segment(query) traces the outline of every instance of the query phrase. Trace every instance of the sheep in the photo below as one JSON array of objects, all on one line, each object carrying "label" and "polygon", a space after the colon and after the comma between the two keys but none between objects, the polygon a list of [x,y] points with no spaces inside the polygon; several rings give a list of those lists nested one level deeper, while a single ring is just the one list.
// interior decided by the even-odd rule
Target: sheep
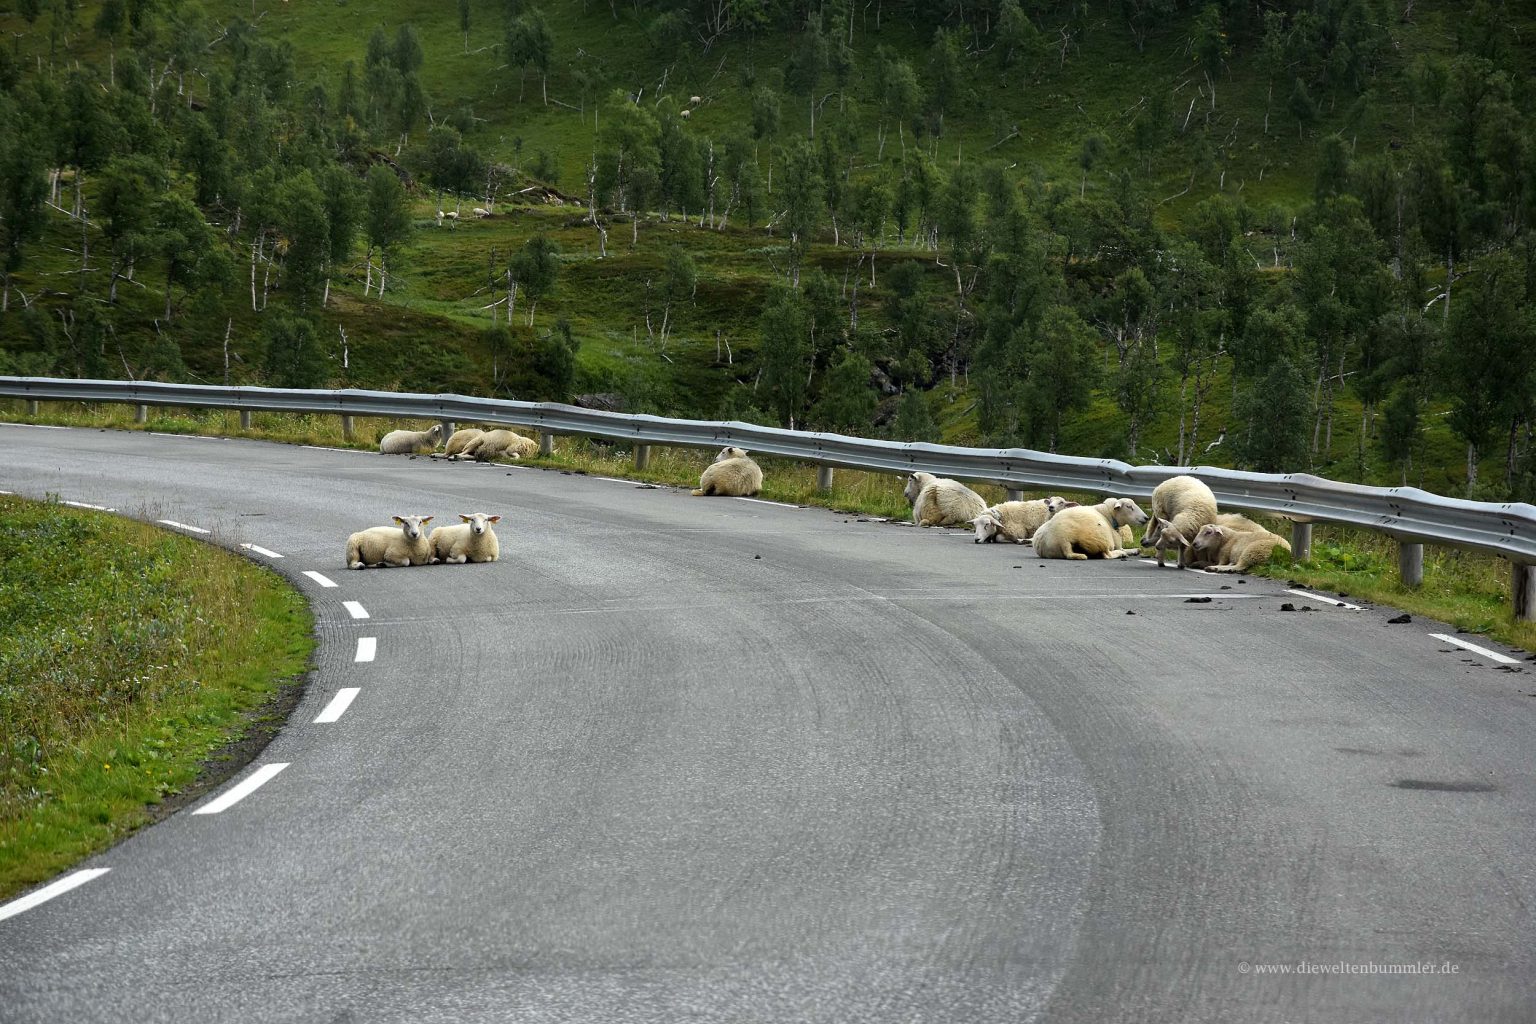
[{"label": "sheep", "polygon": [[1111,529],[1109,522],[1096,506],[1067,508],[1055,514],[1035,532],[1032,541],[1036,554],[1043,558],[1057,558],[1083,560],[1090,558],[1102,558],[1111,559],[1124,557],[1126,552],[1120,548],[1118,532]]},{"label": "sheep", "polygon": [[539,448],[538,442],[507,429],[494,429],[468,441],[460,452],[451,458],[462,461],[491,461],[500,457],[519,459],[536,453]]},{"label": "sheep", "polygon": [[991,506],[971,521],[976,532],[975,543],[987,543],[1002,540],[1020,544],[1028,543],[1035,531],[1055,513],[1078,504],[1058,496],[1028,501],[1010,501]]},{"label": "sheep", "polygon": [[387,455],[414,454],[424,446],[430,449],[435,447],[441,442],[444,431],[443,425],[439,422],[426,431],[395,430],[386,434],[380,441],[380,452]]},{"label": "sheep", "polygon": [[1140,546],[1155,548],[1159,567],[1165,564],[1164,554],[1166,549],[1176,546],[1179,550],[1178,567],[1185,568],[1188,561],[1190,542],[1199,529],[1214,522],[1218,513],[1216,499],[1208,486],[1193,476],[1177,476],[1164,481],[1155,488],[1152,497],[1152,516]]},{"label": "sheep", "polygon": [[459,215],[457,211],[449,211],[447,212],[439,211],[439,216],[449,220],[457,220]]},{"label": "sheep", "polygon": [[688,103],[692,106],[698,106],[702,101],[702,96],[694,95],[689,97]]},{"label": "sheep", "polygon": [[762,469],[748,456],[747,451],[738,447],[728,446],[720,451],[712,463],[701,474],[699,488],[691,492],[693,496],[755,496],[760,492],[763,481]]},{"label": "sheep", "polygon": [[1132,498],[1107,498],[1106,500],[1091,507],[1101,515],[1118,542],[1118,547],[1125,555],[1139,552],[1131,527],[1147,522],[1148,517]]},{"label": "sheep", "polygon": [[474,207],[472,212],[476,218],[480,218],[482,219],[491,216],[489,209],[478,207]]},{"label": "sheep", "polygon": [[484,435],[485,431],[478,428],[463,428],[456,431],[448,439],[442,453],[434,453],[431,457],[435,459],[441,458],[452,459],[463,451],[469,443]]},{"label": "sheep", "polygon": [[686,120],[691,116],[692,111],[688,109],[684,109],[679,112],[679,117]]},{"label": "sheep", "polygon": [[430,537],[433,563],[460,564],[467,562],[495,562],[499,555],[499,543],[490,525],[499,521],[501,516],[482,513],[460,514],[461,524],[441,527],[433,531]]},{"label": "sheep", "polygon": [[428,565],[432,559],[432,545],[425,528],[434,516],[392,516],[397,527],[374,527],[349,535],[346,551],[346,565],[352,569],[363,569],[369,566],[403,567],[413,565]]},{"label": "sheep", "polygon": [[1210,572],[1227,573],[1246,572],[1254,566],[1268,560],[1276,548],[1283,549],[1288,555],[1291,551],[1289,543],[1283,538],[1266,530],[1244,531],[1212,523],[1201,528],[1191,542],[1191,561],[1208,567]]},{"label": "sheep", "polygon": [[987,504],[978,494],[957,481],[947,478],[940,478],[925,472],[914,472],[909,477],[903,493],[913,507],[912,517],[914,524],[923,527],[960,525],[972,522],[987,509]]}]

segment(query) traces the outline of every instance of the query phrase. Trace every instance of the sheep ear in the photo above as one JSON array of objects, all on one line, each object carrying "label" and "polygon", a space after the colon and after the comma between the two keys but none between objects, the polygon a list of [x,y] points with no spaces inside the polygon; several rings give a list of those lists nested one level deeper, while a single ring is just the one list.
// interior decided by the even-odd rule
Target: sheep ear
[{"label": "sheep ear", "polygon": [[399,516],[397,515],[392,517],[393,522],[403,525],[405,521]]},{"label": "sheep ear", "polygon": [[463,514],[459,514],[460,521],[467,523],[471,521],[471,516]]},{"label": "sheep ear", "polygon": [[421,523],[424,525],[432,521],[436,517],[432,516],[426,516],[421,518]]},{"label": "sheep ear", "polygon": [[488,522],[495,523],[500,521],[501,517],[500,515],[493,515],[488,517]]}]

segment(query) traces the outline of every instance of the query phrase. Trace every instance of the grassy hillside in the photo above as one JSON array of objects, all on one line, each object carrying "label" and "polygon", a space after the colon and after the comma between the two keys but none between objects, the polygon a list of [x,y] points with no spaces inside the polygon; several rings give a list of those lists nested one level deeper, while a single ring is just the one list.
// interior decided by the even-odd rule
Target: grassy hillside
[{"label": "grassy hillside", "polygon": [[[763,380],[761,311],[790,269],[785,160],[817,107],[817,145],[836,139],[836,161],[825,170],[849,189],[880,180],[895,190],[919,172],[938,182],[994,166],[1010,181],[1058,281],[1054,298],[1099,333],[1101,372],[1086,403],[1069,408],[1055,445],[1075,453],[1173,462],[1192,411],[1172,340],[1180,297],[1162,297],[1170,322],[1155,353],[1166,374],[1135,451],[1129,451],[1106,305],[1121,267],[1164,265],[1165,243],[1129,243],[1115,232],[1129,215],[1171,238],[1195,236],[1213,198],[1230,202],[1235,260],[1250,266],[1252,305],[1288,302],[1320,172],[1339,153],[1357,177],[1368,159],[1407,151],[1449,118],[1441,69],[1484,44],[1521,103],[1533,66],[1529,48],[1468,40],[1468,25],[1491,25],[1512,38],[1535,26],[1528,12],[1501,5],[1346,3],[1284,4],[1283,54],[1267,42],[1261,4],[1203,8],[1177,3],[1133,27],[1120,4],[1024,4],[1034,34],[1005,62],[1001,4],[914,19],[905,3],[815,5],[834,57],[808,95],[792,76],[809,34],[803,16],[712,34],[686,4],[542,3],[551,46],[547,77],[509,65],[508,23],[533,5],[471,0],[467,35],[455,6],[424,2],[184,3],[158,7],[137,30],[99,31],[106,3],[81,2],[72,20],[49,9],[28,24],[23,3],[1,14],[18,89],[39,78],[59,89],[78,71],[108,95],[123,87],[119,61],[146,65],[172,193],[193,194],[196,176],[182,146],[186,119],[221,110],[218,92],[263,74],[276,177],[336,158],[359,177],[385,163],[406,180],[415,235],[398,251],[387,296],[363,295],[365,238],[331,269],[329,304],[307,308],[329,384],[557,398],[615,392],[633,408],[689,415],[747,414],[780,420]],[[164,261],[144,258],[108,305],[104,256],[79,275],[81,224],[70,216],[74,171],[58,145],[59,199],[12,276],[19,298],[41,316],[0,315],[0,370],[81,372],[74,306],[83,298],[102,307],[98,365],[113,373],[262,381],[270,313],[288,308],[292,238],[278,230],[262,245],[257,277],[276,286],[252,310],[248,269],[252,196],[203,206],[230,257],[226,281],[174,297],[175,319],[164,320]],[[902,231],[890,209],[868,243],[854,247],[851,222],[822,211],[802,256],[832,283],[842,320],[836,344],[809,343],[804,417],[812,417],[839,351],[868,354],[878,406],[862,433],[892,430],[898,391],[920,392],[936,439],[1048,444],[1036,424],[1003,437],[977,417],[986,358],[988,255],[963,268],[976,290],[955,299],[955,260],[937,201]],[[586,215],[587,171],[625,97],[721,160],[730,136],[746,137],[765,187],[759,215],[718,230],[664,202],[646,204],[634,245],[623,196],[602,196],[607,254]],[[1364,327],[1346,341],[1346,360],[1327,392],[1332,440],[1296,467],[1394,483],[1403,467],[1380,448],[1377,421],[1350,388]],[[407,126],[342,118],[345,67],[362,89],[373,33],[393,42],[407,24],[418,39],[424,107]],[[560,247],[561,275],[529,324],[521,297],[509,340],[488,338],[510,258],[539,233]],[[1232,438],[1205,448],[1241,419],[1232,400],[1252,384],[1230,360],[1237,342],[1223,333],[1188,461],[1238,462]],[[1412,482],[1451,492],[1465,486],[1463,443],[1447,429],[1445,395],[1425,395],[1410,471]],[[913,264],[927,306],[926,371],[904,372],[897,299],[885,283],[896,266]],[[427,150],[451,123],[488,169],[463,195],[441,189]],[[561,319],[579,344],[575,376],[560,389],[522,371]],[[670,314],[676,332],[664,348],[653,338],[669,249],[692,256],[698,285]],[[886,80],[895,61],[907,61],[926,100],[906,119],[893,111]],[[105,254],[101,167],[86,173],[87,240]],[[753,97],[766,88],[779,100],[780,124],[754,138]],[[300,157],[308,119],[326,125],[321,157]],[[950,32],[955,74],[946,84],[935,31]],[[156,357],[169,339],[184,365],[161,371]],[[1428,285],[1444,276],[1431,249],[1421,260]],[[1314,58],[1302,46],[1309,31],[1329,40]],[[1492,444],[1480,453],[1488,474],[1504,461]],[[1299,105],[1292,84],[1311,88]]]}]

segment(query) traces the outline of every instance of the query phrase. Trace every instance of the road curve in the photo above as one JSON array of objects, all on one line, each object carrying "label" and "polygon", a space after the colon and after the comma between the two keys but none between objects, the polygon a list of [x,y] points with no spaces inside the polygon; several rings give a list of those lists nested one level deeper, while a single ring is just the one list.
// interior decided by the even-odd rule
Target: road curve
[{"label": "road curve", "polygon": [[[282,734],[221,793],[287,765],[219,814],[177,813],[82,866],[109,871],[0,923],[0,1021],[654,1022],[695,1021],[1529,1021],[1535,1013],[1536,791],[1536,680],[1430,636],[1444,627],[1387,624],[1388,610],[1334,608],[1271,581],[1162,570],[1144,563],[1044,563],[1025,548],[973,545],[967,535],[532,469],[453,464],[242,441],[0,426],[0,490],[61,497],[206,530],[221,545],[253,544],[312,599],[321,641],[307,696]],[[394,513],[500,512],[501,563],[352,573],[341,567],[345,534]]]}]

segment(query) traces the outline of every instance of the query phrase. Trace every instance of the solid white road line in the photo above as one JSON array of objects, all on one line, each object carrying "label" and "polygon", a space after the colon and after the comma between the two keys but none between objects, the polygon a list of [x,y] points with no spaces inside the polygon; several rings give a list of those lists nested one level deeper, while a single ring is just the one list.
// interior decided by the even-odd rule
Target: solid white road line
[{"label": "solid white road line", "polygon": [[304,571],[302,574],[310,578],[321,587],[326,588],[334,588],[338,586],[335,582],[318,572],[314,571]]},{"label": "solid white road line", "polygon": [[248,796],[290,765],[287,763],[270,763],[263,766],[250,776],[229,791],[192,812],[199,815],[221,813]]},{"label": "solid white road line", "polygon": [[631,480],[619,478],[613,478],[601,476],[592,476],[590,479],[608,482],[612,482],[634,486],[638,486],[644,483],[644,481]]},{"label": "solid white road line", "polygon": [[1429,636],[1467,650],[1502,664],[1517,664],[1518,660],[1466,641],[1461,640],[1453,636],[1439,633],[1433,633]]},{"label": "solid white road line", "polygon": [[250,543],[241,543],[241,547],[267,557],[275,559],[284,557],[281,554],[258,545]]},{"label": "solid white road line", "polygon": [[735,496],[739,500],[794,509],[800,509],[798,505],[760,499],[742,496]]},{"label": "solid white road line", "polygon": [[62,500],[61,504],[67,505],[72,507],[107,512],[114,512],[117,510],[104,506],[68,500]]},{"label": "solid white road line", "polygon": [[35,429],[46,429],[63,430],[69,428],[61,426],[37,424],[13,423],[7,422],[0,425],[4,426]]},{"label": "solid white road line", "polygon": [[364,619],[369,618],[369,614],[359,601],[348,600],[342,603],[353,619]]},{"label": "solid white road line", "polygon": [[346,449],[326,446],[306,445],[302,445],[299,447],[314,450],[340,452],[352,454],[373,454],[375,453],[360,449]]},{"label": "solid white road line", "polygon": [[1349,610],[1361,610],[1360,606],[1337,599],[1298,589],[1287,589],[1285,592],[1293,595],[1316,600]]},{"label": "solid white road line", "polygon": [[79,870],[61,878],[39,890],[0,906],[0,921],[15,916],[65,893],[91,880],[107,873],[111,869],[105,868]]},{"label": "solid white road line", "polygon": [[199,534],[208,534],[212,531],[203,528],[166,519],[162,519],[157,521],[172,527]]},{"label": "solid white road line", "polygon": [[355,662],[361,663],[374,661],[377,648],[377,637],[358,637]]},{"label": "solid white road line", "polygon": [[336,722],[347,709],[360,691],[357,687],[341,688],[324,709],[314,720],[315,724]]},{"label": "solid white road line", "polygon": [[226,439],[222,437],[210,435],[188,434],[183,434],[149,431],[152,436],[183,438],[210,441],[221,441]]}]

